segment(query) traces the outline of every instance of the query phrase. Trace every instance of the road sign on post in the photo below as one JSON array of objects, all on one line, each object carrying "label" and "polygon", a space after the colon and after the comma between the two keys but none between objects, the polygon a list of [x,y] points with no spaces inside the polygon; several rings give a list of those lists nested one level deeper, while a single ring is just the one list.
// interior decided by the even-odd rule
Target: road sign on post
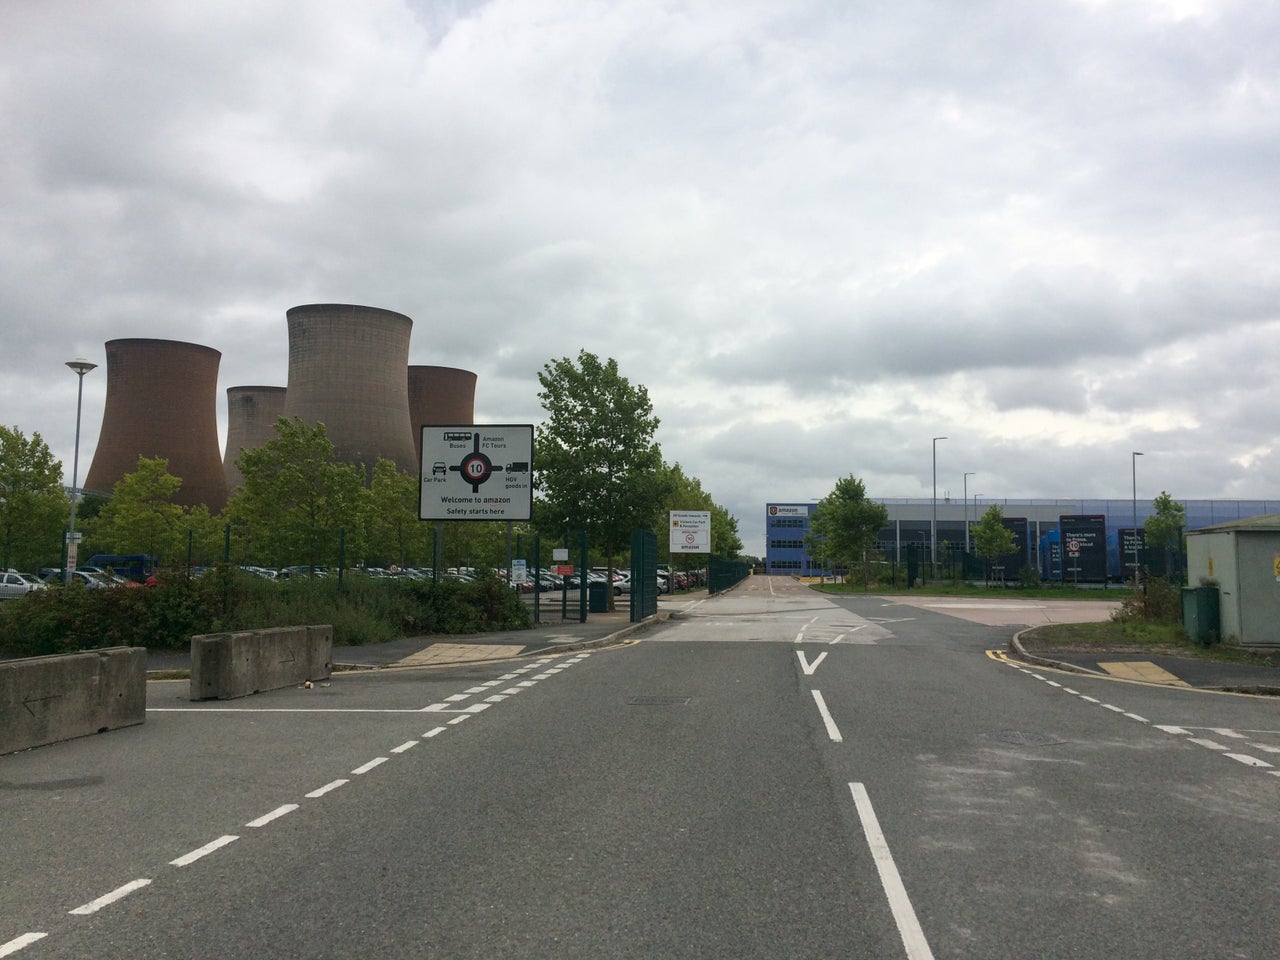
[{"label": "road sign on post", "polygon": [[670,511],[670,534],[669,547],[671,553],[711,553],[711,511]]},{"label": "road sign on post", "polygon": [[420,466],[420,520],[531,520],[533,425],[431,425],[422,427],[422,460]]}]

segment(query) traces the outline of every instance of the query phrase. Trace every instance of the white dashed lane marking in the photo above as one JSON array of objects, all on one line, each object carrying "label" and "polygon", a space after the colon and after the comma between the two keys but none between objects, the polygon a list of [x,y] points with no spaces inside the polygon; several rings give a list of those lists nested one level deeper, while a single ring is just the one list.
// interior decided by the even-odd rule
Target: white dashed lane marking
[{"label": "white dashed lane marking", "polygon": [[185,867],[222,848],[238,840],[239,836],[225,835],[170,862],[170,866]]},{"label": "white dashed lane marking", "polygon": [[[1232,752],[1228,746],[1206,737],[1193,736],[1191,730],[1183,726],[1155,724],[1152,728],[1173,736],[1185,738],[1187,742],[1219,753],[1249,767],[1267,769],[1275,776],[1280,776],[1280,770],[1275,770],[1272,763],[1247,754]],[[1000,655],[992,658],[1063,692],[1143,724],[1151,724],[1147,718],[1128,711],[1122,706],[1106,703],[1067,687]],[[1249,747],[1269,754],[1280,754],[1280,747],[1250,741],[1250,734],[1229,728],[1203,728],[1223,738],[1246,741]]]},{"label": "white dashed lane marking", "polygon": [[[504,675],[448,697],[444,701],[415,710],[358,710],[340,712],[384,713],[443,712],[459,714],[446,722],[447,726],[436,726],[421,735],[421,739],[432,739],[445,732],[447,727],[459,724],[511,695],[522,692],[586,659],[591,654],[581,653],[548,669],[548,665],[557,663],[554,658],[542,658]],[[68,911],[71,916],[91,916],[154,882],[152,878],[139,878]],[[239,840],[239,835],[224,835],[169,862],[172,867],[186,867]],[[0,944],[0,958],[9,957],[49,936],[48,932],[30,931]],[[249,828],[261,828],[301,808],[298,803],[285,803],[245,824]],[[449,707],[512,681],[519,681],[499,695],[489,696],[486,702],[460,707]],[[318,799],[352,781],[340,777],[304,794],[307,799]],[[353,769],[350,776],[361,776],[389,761],[390,757],[378,756]],[[267,713],[288,712],[332,712],[286,709],[228,708],[219,712]],[[419,744],[420,740],[414,738],[388,751],[393,755],[404,754]],[[522,680],[523,675],[536,670],[543,671],[531,680]]]},{"label": "white dashed lane marking", "polygon": [[150,884],[152,879],[138,879],[122,886],[113,891],[68,912],[72,915],[81,916],[90,915],[123,898],[129,894]]}]

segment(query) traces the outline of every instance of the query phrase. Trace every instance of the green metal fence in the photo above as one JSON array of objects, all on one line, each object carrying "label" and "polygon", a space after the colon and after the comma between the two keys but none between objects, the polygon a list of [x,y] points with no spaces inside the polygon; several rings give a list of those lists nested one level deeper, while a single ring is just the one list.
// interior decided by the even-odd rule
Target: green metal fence
[{"label": "green metal fence", "polygon": [[714,594],[728,589],[742,580],[750,574],[750,564],[743,560],[728,560],[709,554],[708,571],[708,588],[709,594]]}]

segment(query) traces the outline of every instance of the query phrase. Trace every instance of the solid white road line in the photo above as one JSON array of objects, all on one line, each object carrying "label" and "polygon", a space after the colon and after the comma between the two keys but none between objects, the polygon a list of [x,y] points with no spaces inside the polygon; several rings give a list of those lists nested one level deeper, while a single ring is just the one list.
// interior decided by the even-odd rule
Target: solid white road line
[{"label": "solid white road line", "polygon": [[281,817],[299,809],[299,805],[295,804],[285,804],[262,816],[245,824],[246,827],[255,828],[261,827]]},{"label": "solid white road line", "polygon": [[351,771],[352,775],[362,775],[390,759],[386,757],[378,757],[358,767]]},{"label": "solid white road line", "polygon": [[46,937],[49,934],[42,932],[29,932],[7,942],[7,943],[0,945],[0,958],[7,957],[32,944]]},{"label": "solid white road line", "polygon": [[171,866],[184,867],[221,848],[239,839],[238,836],[225,835],[170,862]]},{"label": "solid white road line", "polygon": [[812,693],[827,730],[830,739],[835,742],[842,742],[843,738],[830,713],[820,692],[815,689]]},{"label": "solid white road line", "polygon": [[113,891],[68,912],[72,915],[83,916],[90,915],[107,906],[121,899],[129,894],[150,884],[152,879],[138,879],[122,886]]},{"label": "solid white road line", "polygon": [[337,779],[323,786],[304,795],[307,798],[313,799],[318,798],[350,782],[348,779]]},{"label": "solid white road line", "polygon": [[395,714],[423,712],[416,708],[254,708],[206,707],[184,708],[149,708],[146,712],[229,713],[238,713],[255,714],[264,713],[301,714]]},{"label": "solid white road line", "polygon": [[850,783],[851,792],[876,866],[909,960],[933,960],[933,955],[916,916],[879,824],[865,787],[862,783]]}]

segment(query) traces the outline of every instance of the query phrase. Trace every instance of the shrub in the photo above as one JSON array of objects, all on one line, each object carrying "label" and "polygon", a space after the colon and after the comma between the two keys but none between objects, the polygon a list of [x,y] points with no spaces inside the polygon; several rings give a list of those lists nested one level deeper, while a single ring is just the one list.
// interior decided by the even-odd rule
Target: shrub
[{"label": "shrub", "polygon": [[1135,591],[1132,596],[1122,601],[1120,607],[1112,614],[1112,620],[1119,622],[1138,621],[1150,623],[1179,624],[1182,618],[1180,588],[1169,581],[1157,576],[1144,581],[1141,590]]},{"label": "shrub", "polygon": [[230,567],[193,580],[179,576],[150,588],[90,590],[78,585],[41,591],[0,605],[0,656],[25,657],[121,645],[180,650],[197,634],[307,624],[332,624],[335,643],[345,645],[375,643],[412,635],[473,633],[530,628],[529,612],[518,596],[493,576],[472,582],[446,580],[439,583],[359,577],[299,579],[273,583]]}]

